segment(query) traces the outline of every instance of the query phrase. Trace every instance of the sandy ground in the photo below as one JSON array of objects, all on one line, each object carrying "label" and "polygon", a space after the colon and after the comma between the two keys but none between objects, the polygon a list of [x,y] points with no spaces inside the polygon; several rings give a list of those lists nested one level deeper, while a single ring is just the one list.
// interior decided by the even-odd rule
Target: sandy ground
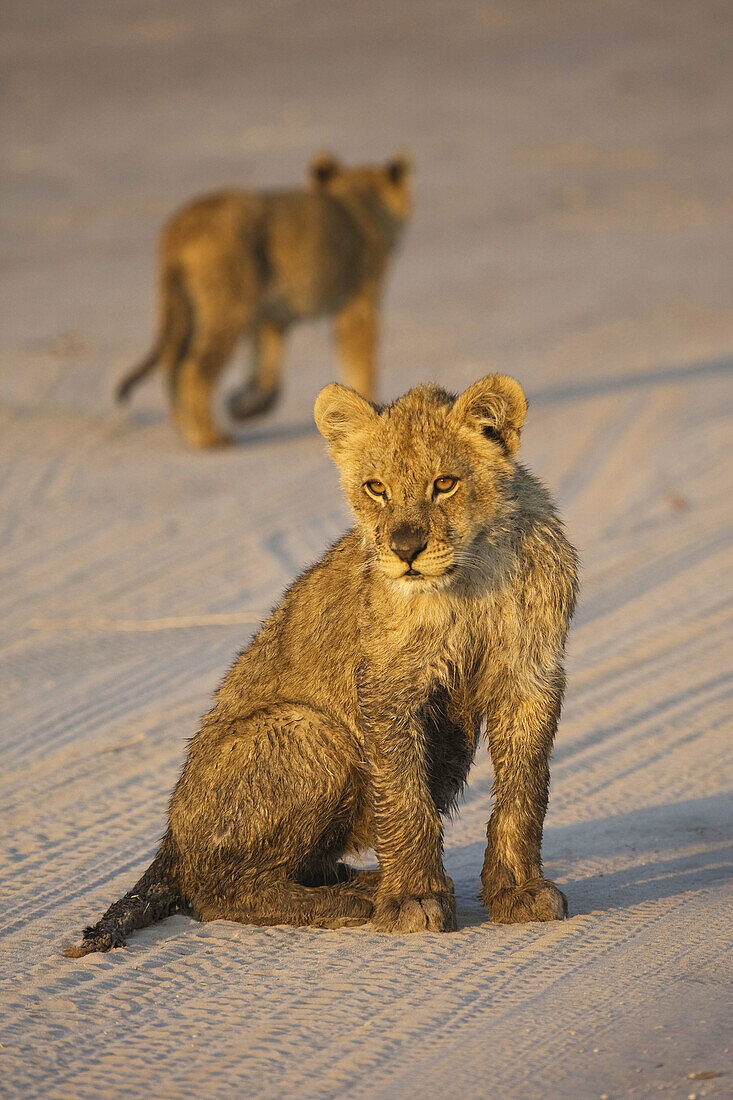
[{"label": "sandy ground", "polygon": [[[730,1096],[731,786],[733,302],[732,5],[722,2],[386,3],[52,2],[6,0],[3,6],[3,210],[0,353],[2,634],[0,1072],[5,1097],[467,1097]],[[532,400],[523,457],[555,490],[584,563],[584,590],[570,647],[568,699],[555,753],[545,845],[547,869],[569,895],[571,919],[551,926],[492,927],[476,899],[492,773],[482,751],[459,818],[448,830],[446,864],[457,885],[460,929],[454,936],[383,938],[362,929],[338,933],[198,924],[179,916],[136,936],[127,950],[74,962],[58,957],[58,945],[133,883],[153,852],[186,743],[228,663],[285,586],[349,521],[311,416],[314,393],[336,373],[326,327],[303,328],[292,340],[284,402],[228,452],[188,454],[166,423],[159,383],[148,383],[127,414],[111,407],[111,384],[150,339],[154,233],[172,205],[204,187],[295,183],[311,151],[325,145],[353,160],[410,147],[418,164],[416,217],[389,288],[383,346],[385,397],[429,378],[457,388],[494,368],[518,375]]]}]

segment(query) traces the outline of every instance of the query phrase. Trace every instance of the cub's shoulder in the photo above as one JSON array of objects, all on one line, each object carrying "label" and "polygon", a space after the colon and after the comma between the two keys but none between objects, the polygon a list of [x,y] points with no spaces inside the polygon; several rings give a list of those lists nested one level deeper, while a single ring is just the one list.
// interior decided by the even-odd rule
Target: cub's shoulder
[{"label": "cub's shoulder", "polygon": [[284,602],[292,603],[311,602],[334,592],[340,592],[345,596],[353,590],[363,587],[364,570],[367,557],[362,537],[356,528],[352,528],[328,548],[322,557],[305,569],[292,583],[285,593]]},{"label": "cub's shoulder", "polygon": [[563,586],[568,588],[574,601],[579,568],[577,553],[567,537],[564,526],[550,493],[537,477],[520,464],[516,464],[513,488],[517,504],[516,521],[518,536],[517,548],[520,561],[520,570],[526,570],[533,573],[538,570],[563,579]]},{"label": "cub's shoulder", "polygon": [[531,524],[533,520],[545,518],[550,519],[557,519],[557,509],[549,491],[543,483],[530,471],[520,463],[515,463],[514,473],[511,488],[518,505],[518,514],[521,519]]}]

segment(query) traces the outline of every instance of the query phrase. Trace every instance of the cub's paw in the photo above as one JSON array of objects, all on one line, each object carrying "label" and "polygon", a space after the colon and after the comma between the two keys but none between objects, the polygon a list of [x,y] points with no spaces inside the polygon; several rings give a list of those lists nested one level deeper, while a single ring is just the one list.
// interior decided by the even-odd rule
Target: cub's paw
[{"label": "cub's paw", "polygon": [[187,445],[194,449],[201,450],[217,449],[228,445],[231,441],[229,437],[214,427],[198,426],[181,426],[181,433]]},{"label": "cub's paw", "polygon": [[490,896],[486,896],[486,891],[482,892],[481,899],[489,910],[491,921],[497,923],[506,923],[541,922],[566,919],[568,912],[567,899],[553,882],[540,878],[529,880],[518,886],[507,886],[501,888]]},{"label": "cub's paw", "polygon": [[233,419],[244,420],[257,416],[269,410],[276,402],[278,398],[278,391],[260,391],[254,384],[250,383],[228,396],[227,404],[229,412]]},{"label": "cub's paw", "polygon": [[377,900],[372,919],[372,927],[377,931],[388,933],[403,934],[421,932],[449,932],[457,930],[455,900],[452,893],[434,893],[420,896],[390,895]]},{"label": "cub's paw", "polygon": [[348,876],[345,881],[345,889],[348,893],[374,901],[378,891],[382,872],[378,870],[356,870],[348,867]]}]

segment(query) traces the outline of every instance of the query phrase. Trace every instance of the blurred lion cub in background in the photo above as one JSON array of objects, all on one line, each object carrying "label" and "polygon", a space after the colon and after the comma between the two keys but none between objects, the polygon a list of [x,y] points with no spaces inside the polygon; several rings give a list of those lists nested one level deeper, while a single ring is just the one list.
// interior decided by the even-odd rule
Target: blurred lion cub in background
[{"label": "blurred lion cub in background", "polygon": [[190,446],[211,447],[228,441],[214,421],[212,407],[213,392],[241,336],[254,338],[254,372],[245,385],[231,396],[228,409],[239,421],[270,409],[279,394],[284,336],[294,321],[326,315],[335,317],[338,347],[346,382],[369,399],[373,398],[378,307],[388,259],[411,211],[411,170],[405,156],[394,156],[385,166],[345,168],[331,154],[321,154],[310,164],[310,189],[253,193],[232,190],[196,199],[175,214],[163,231],[160,242],[159,303],[159,332],[149,355],[117,385],[117,401],[126,401],[135,385],[159,363],[165,372],[172,414],[179,430]]}]

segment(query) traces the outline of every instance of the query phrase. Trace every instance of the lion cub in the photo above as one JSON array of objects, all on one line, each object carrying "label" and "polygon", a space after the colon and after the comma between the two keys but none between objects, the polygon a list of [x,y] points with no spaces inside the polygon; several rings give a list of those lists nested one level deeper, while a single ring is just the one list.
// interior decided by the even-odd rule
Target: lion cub
[{"label": "lion cub", "polygon": [[[377,407],[343,386],[331,384],[317,398],[314,417],[336,463],[357,524],[296,582],[225,679],[190,751],[170,804],[169,825],[157,857],[135,887],[86,932],[72,956],[122,945],[128,933],[180,909],[206,920],[335,927],[369,921],[380,932],[451,931],[457,926],[453,890],[443,868],[443,816],[454,808],[474,757],[484,720],[495,773],[495,803],[488,826],[481,896],[495,922],[546,921],[566,916],[566,899],[543,875],[540,850],[549,784],[548,760],[563,699],[563,647],[576,596],[576,558],[546,491],[515,459],[527,405],[518,382],[498,374],[477,382],[458,398],[435,386],[420,386],[387,407]],[[380,871],[359,873],[341,859],[375,847]]]},{"label": "lion cub", "polygon": [[373,398],[378,305],[390,255],[397,243],[411,210],[411,174],[407,159],[397,155],[383,167],[344,168],[331,154],[322,154],[310,165],[310,190],[254,193],[230,191],[197,199],[177,213],[163,230],[160,246],[159,332],[151,353],[117,386],[117,400],[125,401],[136,384],[159,363],[165,373],[173,418],[188,444],[205,448],[226,442],[212,415],[212,395],[240,337],[253,336],[254,370],[247,384],[231,397],[229,407],[234,418],[242,420],[270,409],[279,394],[284,336],[294,322],[323,315],[335,316],[337,341],[346,382],[368,398]]}]

